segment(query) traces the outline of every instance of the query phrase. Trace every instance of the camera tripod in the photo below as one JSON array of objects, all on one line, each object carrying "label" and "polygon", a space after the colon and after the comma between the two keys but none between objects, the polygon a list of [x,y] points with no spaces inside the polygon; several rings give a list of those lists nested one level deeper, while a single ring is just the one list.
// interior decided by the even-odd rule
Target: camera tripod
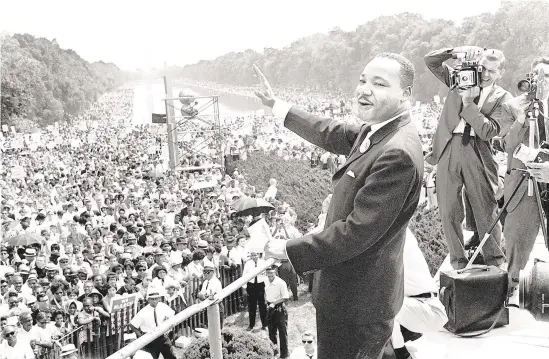
[{"label": "camera tripod", "polygon": [[[522,177],[519,182],[513,190],[511,196],[505,199],[505,204],[494,221],[490,226],[465,268],[470,268],[480,252],[482,248],[490,236],[495,227],[511,201],[524,181],[528,178],[528,196],[534,196],[537,204],[544,241],[547,249],[549,249],[549,240],[547,232],[547,223],[548,219],[543,208],[542,202],[540,185],[527,169],[512,168],[511,171],[518,171],[522,172]],[[529,148],[535,148],[535,134],[537,131],[536,124],[538,112],[532,111],[528,111],[529,131]]]}]

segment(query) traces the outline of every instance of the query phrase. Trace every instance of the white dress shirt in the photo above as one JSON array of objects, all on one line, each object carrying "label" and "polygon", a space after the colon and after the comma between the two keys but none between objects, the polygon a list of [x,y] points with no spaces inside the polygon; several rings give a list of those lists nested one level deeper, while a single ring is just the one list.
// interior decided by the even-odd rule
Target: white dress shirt
[{"label": "white dress shirt", "polygon": [[408,297],[425,293],[437,293],[437,286],[429,271],[428,265],[420,249],[416,238],[408,227],[406,233],[403,258],[404,268],[404,295]]},{"label": "white dress shirt", "polygon": [[370,139],[373,134],[386,125],[391,122],[402,116],[405,113],[409,111],[407,110],[387,120],[380,123],[376,123],[371,125],[371,129],[369,133],[366,136],[366,137],[361,144],[359,148],[360,152],[363,153],[367,150],[370,144]]},{"label": "white dress shirt", "polygon": [[[242,276],[246,276],[249,273],[256,269],[255,268],[263,266],[266,264],[265,260],[258,258],[257,263],[253,260],[251,259],[249,260],[245,263]],[[267,281],[267,278],[263,271],[262,273],[257,276],[257,282],[259,283],[263,283]],[[255,282],[255,278],[254,278],[248,282],[254,284]]]},{"label": "white dress shirt", "polygon": [[222,285],[219,279],[215,276],[212,277],[212,278],[208,280],[204,280],[200,293],[207,297],[211,295],[219,294],[222,290]]},{"label": "white dress shirt", "polygon": [[18,340],[14,347],[11,347],[5,339],[0,345],[0,359],[35,359],[35,355],[28,341],[22,340]]},{"label": "white dress shirt", "polygon": [[289,299],[289,295],[287,287],[287,283],[282,279],[280,277],[276,276],[272,283],[268,278],[265,282],[265,298],[268,303],[272,303],[279,300],[283,298],[285,299]]},{"label": "white dress shirt", "polygon": [[[488,96],[492,91],[494,86],[493,83],[490,87],[482,88],[478,105],[477,105],[479,109],[481,109],[485,101]],[[467,123],[462,117],[460,121],[454,130],[453,133],[462,134],[464,133],[465,127]],[[471,128],[470,134],[471,136],[475,136],[475,134],[473,128]]]},{"label": "white dress shirt", "polygon": [[[142,309],[134,316],[130,322],[133,326],[139,329],[145,333],[148,333],[152,331],[158,326],[159,326],[167,320],[175,315],[175,311],[173,310],[167,305],[161,302],[159,302],[155,308],[154,308],[149,305],[146,306]],[[156,311],[156,324],[155,321],[155,309]]]}]

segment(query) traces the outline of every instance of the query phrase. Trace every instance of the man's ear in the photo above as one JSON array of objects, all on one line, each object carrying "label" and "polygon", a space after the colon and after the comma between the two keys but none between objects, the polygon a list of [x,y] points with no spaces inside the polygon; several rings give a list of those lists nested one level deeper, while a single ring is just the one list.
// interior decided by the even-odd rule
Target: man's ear
[{"label": "man's ear", "polygon": [[409,86],[405,88],[403,93],[405,100],[402,102],[410,100],[412,97],[413,91],[412,86]]}]

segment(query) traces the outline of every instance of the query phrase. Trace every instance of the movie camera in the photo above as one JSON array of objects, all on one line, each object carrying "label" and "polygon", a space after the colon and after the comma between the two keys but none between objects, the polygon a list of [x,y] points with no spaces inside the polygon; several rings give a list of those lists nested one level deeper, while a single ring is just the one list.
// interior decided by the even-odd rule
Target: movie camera
[{"label": "movie camera", "polygon": [[466,90],[475,87],[480,86],[481,78],[483,70],[483,66],[479,64],[479,60],[464,60],[465,54],[460,53],[452,55],[452,58],[458,60],[458,65],[450,71],[450,90],[457,88],[461,90]]},{"label": "movie camera", "polygon": [[541,99],[543,95],[544,89],[544,85],[545,75],[543,69],[540,69],[537,75],[533,72],[527,73],[525,79],[519,81],[517,86],[520,91],[527,94],[527,98],[529,101],[533,101]]}]

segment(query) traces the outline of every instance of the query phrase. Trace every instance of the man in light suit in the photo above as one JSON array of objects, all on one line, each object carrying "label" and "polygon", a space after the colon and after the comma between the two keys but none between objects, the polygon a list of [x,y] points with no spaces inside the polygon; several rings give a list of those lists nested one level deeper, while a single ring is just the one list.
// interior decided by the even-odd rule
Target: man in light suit
[{"label": "man in light suit", "polygon": [[[520,144],[529,145],[529,123],[526,119],[525,111],[528,105],[527,96],[523,94],[504,103],[501,129],[502,143],[508,155],[508,164],[505,178],[504,197],[510,200],[507,211],[506,223],[504,229],[505,242],[508,259],[509,291],[510,299],[508,304],[517,304],[518,294],[517,288],[519,281],[519,273],[527,263],[540,227],[541,221],[535,196],[527,196],[528,181],[523,182],[513,198],[509,198],[523,176],[521,171],[510,169],[526,169],[525,164],[513,157],[513,153]],[[532,64],[532,71],[537,74],[540,69],[544,69],[545,77],[545,90],[541,99],[541,109],[546,114],[549,107],[548,101],[549,93],[549,57],[543,57],[535,60]],[[537,121],[536,147],[547,139],[548,129],[541,114]],[[542,131],[538,131],[542,125]]]},{"label": "man in light suit", "polygon": [[343,358],[348,359],[361,358],[376,359],[381,357],[391,336],[394,319],[403,303],[403,247],[407,224],[418,204],[423,174],[422,146],[416,129],[411,121],[410,104],[414,74],[414,69],[410,61],[398,54],[382,53],[368,63],[360,76],[356,92],[358,103],[358,115],[364,125],[352,125],[333,119],[314,115],[277,99],[262,73],[254,67],[262,85],[262,91],[256,93],[264,105],[272,107],[274,114],[284,119],[285,126],[308,141],[330,152],[349,156],[346,162],[333,176],[334,191],[323,231],[287,241],[271,240],[265,247],[266,256],[281,259],[288,258],[298,273],[315,270],[313,297],[316,313],[319,359]]},{"label": "man in light suit", "polygon": [[[425,55],[425,62],[430,71],[449,88],[452,68],[444,63],[455,54],[465,54],[465,60],[478,60],[483,69],[480,85],[480,94],[478,87],[467,90],[453,89],[448,93],[433,140],[433,150],[426,160],[432,165],[437,165],[436,191],[440,214],[442,221],[444,234],[449,248],[451,263],[454,269],[465,268],[468,259],[464,247],[462,224],[464,217],[464,203],[462,193],[464,187],[474,218],[474,222],[479,238],[483,238],[490,225],[497,218],[497,203],[495,197],[498,187],[498,179],[497,164],[494,159],[491,150],[490,140],[500,132],[501,104],[512,96],[494,83],[504,74],[505,57],[500,50],[485,50],[471,45],[457,48],[437,50]],[[486,264],[499,266],[504,260],[504,256],[499,246],[501,238],[501,227],[498,223],[483,248],[483,256]]]}]

